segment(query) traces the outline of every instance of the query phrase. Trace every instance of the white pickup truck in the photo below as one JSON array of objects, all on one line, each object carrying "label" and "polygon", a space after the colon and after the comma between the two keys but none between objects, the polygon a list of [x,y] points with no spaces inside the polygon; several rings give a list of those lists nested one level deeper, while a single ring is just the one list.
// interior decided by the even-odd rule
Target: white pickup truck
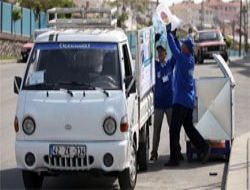
[{"label": "white pickup truck", "polygon": [[149,43],[153,41],[152,27],[137,32],[139,39],[135,42],[142,43],[144,38],[145,45],[137,45],[137,56],[135,61],[132,60],[127,37],[121,29],[115,28],[86,28],[78,29],[54,29],[40,35],[36,38],[34,46],[29,57],[27,67],[23,78],[15,76],[14,85],[14,92],[18,94],[17,106],[14,126],[16,133],[16,159],[18,168],[22,169],[23,180],[26,188],[41,188],[45,176],[67,172],[81,171],[94,172],[99,171],[117,176],[121,189],[133,189],[136,183],[137,175],[137,169],[146,170],[147,168],[149,141],[149,127],[151,123],[153,111],[153,95],[152,88],[154,84],[154,49]]}]

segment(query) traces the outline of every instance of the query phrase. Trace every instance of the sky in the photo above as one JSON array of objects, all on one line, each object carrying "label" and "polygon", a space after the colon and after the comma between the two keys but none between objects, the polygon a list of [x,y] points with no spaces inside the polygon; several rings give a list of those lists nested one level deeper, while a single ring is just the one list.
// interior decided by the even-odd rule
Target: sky
[{"label": "sky", "polygon": [[[164,1],[168,3],[167,4],[170,6],[174,3],[176,3],[174,4],[184,1],[182,0],[159,0],[160,2]],[[197,3],[199,3],[203,0],[194,0],[196,4]],[[223,1],[227,2],[231,0],[223,0]]]}]

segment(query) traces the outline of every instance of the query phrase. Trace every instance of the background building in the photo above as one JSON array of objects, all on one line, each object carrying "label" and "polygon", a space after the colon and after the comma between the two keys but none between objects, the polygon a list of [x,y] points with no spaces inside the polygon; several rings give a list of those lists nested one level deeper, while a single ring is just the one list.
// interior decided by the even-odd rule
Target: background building
[{"label": "background building", "polygon": [[[198,4],[193,1],[195,0],[185,0],[177,4],[173,4],[170,8],[173,13],[183,20],[184,24],[190,24],[198,28],[205,27],[217,27],[221,28],[221,30],[227,34],[232,34],[234,28],[239,30],[240,16],[240,1],[236,0],[225,2],[222,0],[204,0]],[[245,18],[250,24],[250,19],[249,8],[248,10],[248,14],[245,14]],[[244,16],[242,16],[242,28],[244,24]],[[248,23],[248,33],[250,33],[250,26]],[[243,6],[246,6],[245,0],[243,0]]]}]

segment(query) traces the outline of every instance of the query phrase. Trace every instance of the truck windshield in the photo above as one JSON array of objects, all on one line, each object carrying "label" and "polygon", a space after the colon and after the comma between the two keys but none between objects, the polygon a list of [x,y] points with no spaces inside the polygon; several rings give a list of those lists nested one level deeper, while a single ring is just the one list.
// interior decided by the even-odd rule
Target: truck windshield
[{"label": "truck windshield", "polygon": [[222,39],[222,37],[220,33],[215,31],[210,31],[212,32],[200,32],[198,36],[198,40],[199,42],[208,41],[218,41]]},{"label": "truck windshield", "polygon": [[37,43],[34,48],[30,58],[29,65],[25,75],[24,89],[53,90],[64,88],[76,90],[87,89],[93,90],[98,87],[107,90],[114,90],[121,89],[120,69],[117,44],[113,43],[93,43],[81,42],[77,43],[73,42],[59,42],[57,43]]}]

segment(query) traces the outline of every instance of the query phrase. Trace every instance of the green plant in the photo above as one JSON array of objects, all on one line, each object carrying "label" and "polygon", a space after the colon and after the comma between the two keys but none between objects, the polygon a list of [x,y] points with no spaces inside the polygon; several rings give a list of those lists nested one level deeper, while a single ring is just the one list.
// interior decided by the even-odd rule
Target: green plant
[{"label": "green plant", "polygon": [[227,36],[225,36],[225,41],[227,48],[231,48],[233,44],[233,39]]},{"label": "green plant", "polygon": [[118,16],[117,23],[118,27],[124,27],[125,21],[128,20],[129,17],[127,12],[122,12],[122,14]]},{"label": "green plant", "polygon": [[[51,8],[56,7],[73,7],[75,5],[73,1],[74,0],[18,0],[21,6],[29,8],[33,10],[35,15],[35,20],[40,24],[38,21],[39,21],[40,16],[40,12],[42,11],[46,11]],[[71,17],[71,14],[65,14],[66,19]]]},{"label": "green plant", "polygon": [[21,7],[20,9],[19,5],[15,5],[12,12],[12,19],[14,30],[14,35],[15,33],[15,23],[19,20],[20,20],[22,16],[21,13]]},{"label": "green plant", "polygon": [[142,13],[145,13],[146,11],[146,5],[141,3],[142,4],[138,4],[137,6],[137,10]]}]

